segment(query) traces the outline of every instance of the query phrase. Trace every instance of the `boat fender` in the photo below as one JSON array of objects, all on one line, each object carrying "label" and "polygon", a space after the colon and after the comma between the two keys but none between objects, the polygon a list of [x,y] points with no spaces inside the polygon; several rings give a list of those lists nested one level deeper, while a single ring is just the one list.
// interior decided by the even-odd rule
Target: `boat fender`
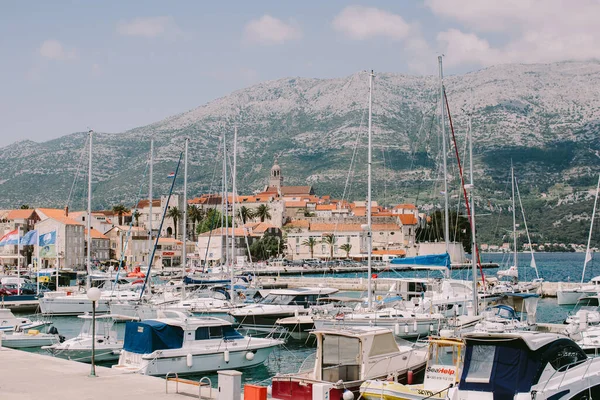
[{"label": "boat fender", "polygon": [[413,331],[416,332],[418,328],[418,325],[416,319],[413,324]]},{"label": "boat fender", "polygon": [[193,365],[193,358],[192,354],[187,354],[186,359],[186,364],[188,368],[191,368]]},{"label": "boat fender", "polygon": [[400,327],[399,323],[396,323],[394,326],[394,332],[396,336],[400,336]]},{"label": "boat fender", "polygon": [[253,360],[255,355],[254,352],[250,351],[248,351],[245,356],[248,361],[252,361]]},{"label": "boat fender", "polygon": [[295,310],[294,311],[294,317],[298,318],[299,316],[299,310],[297,309]]},{"label": "boat fender", "polygon": [[407,373],[407,384],[409,385],[413,384],[413,378],[414,374],[412,370],[409,370]]},{"label": "boat fender", "polygon": [[349,390],[345,390],[342,396],[342,399],[344,400],[354,400],[354,393]]},{"label": "boat fender", "polygon": [[267,388],[267,393],[270,397],[272,394],[272,385],[268,385]]},{"label": "boat fender", "polygon": [[227,364],[228,362],[229,364],[230,358],[229,350],[225,350],[224,353],[224,360]]},{"label": "boat fender", "polygon": [[407,334],[408,334],[409,330],[408,326],[409,325],[405,324],[404,329],[404,333]]}]

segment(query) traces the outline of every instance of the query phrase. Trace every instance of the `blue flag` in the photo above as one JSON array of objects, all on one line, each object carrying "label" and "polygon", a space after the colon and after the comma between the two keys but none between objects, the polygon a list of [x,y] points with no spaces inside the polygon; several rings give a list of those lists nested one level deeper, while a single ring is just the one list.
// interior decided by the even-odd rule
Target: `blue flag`
[{"label": "blue flag", "polygon": [[39,246],[45,246],[53,244],[55,244],[56,240],[56,231],[52,231],[44,234],[39,235]]},{"label": "blue flag", "polygon": [[21,245],[35,245],[35,244],[37,240],[37,230],[32,230],[28,232],[21,238]]}]

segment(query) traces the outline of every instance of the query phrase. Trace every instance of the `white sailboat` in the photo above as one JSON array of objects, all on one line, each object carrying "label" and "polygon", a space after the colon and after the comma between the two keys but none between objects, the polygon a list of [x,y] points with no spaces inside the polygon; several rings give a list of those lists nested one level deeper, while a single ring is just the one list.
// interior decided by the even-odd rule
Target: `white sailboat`
[{"label": "white sailboat", "polygon": [[600,277],[596,277],[591,280],[589,284],[584,285],[584,278],[587,265],[592,259],[592,255],[590,247],[596,210],[600,188],[600,176],[599,176],[591,221],[584,263],[580,285],[572,288],[564,288],[560,283],[557,292],[557,300],[559,305],[567,305],[576,304],[581,297],[595,294],[600,292]]}]

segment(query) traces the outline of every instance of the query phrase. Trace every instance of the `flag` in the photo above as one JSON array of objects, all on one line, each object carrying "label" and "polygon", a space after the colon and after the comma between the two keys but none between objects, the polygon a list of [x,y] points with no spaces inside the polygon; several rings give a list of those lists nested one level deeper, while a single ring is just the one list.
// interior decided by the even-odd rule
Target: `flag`
[{"label": "flag", "polygon": [[175,173],[174,172],[170,172],[172,173],[169,173],[167,177],[169,178],[173,178],[175,177]]},{"label": "flag", "polygon": [[46,233],[38,235],[38,243],[40,247],[39,252],[40,258],[52,258],[56,256],[56,230],[51,232]]},{"label": "flag", "polygon": [[532,254],[531,262],[530,263],[530,267],[535,268],[533,269],[537,269],[537,267],[535,259]]},{"label": "flag", "polygon": [[592,260],[592,254],[590,250],[589,249],[586,253],[586,255],[585,259],[584,264],[586,264],[590,261]]},{"label": "flag", "polygon": [[31,230],[24,235],[21,240],[21,245],[35,245],[37,241],[37,230]]},{"label": "flag", "polygon": [[56,231],[51,231],[53,232],[50,232],[39,235],[39,242],[38,242],[40,246],[44,246],[48,245],[55,244],[56,240]]},{"label": "flag", "polygon": [[7,233],[3,236],[0,239],[0,246],[9,245],[17,245],[19,241],[19,232],[18,230],[14,230],[12,231]]}]

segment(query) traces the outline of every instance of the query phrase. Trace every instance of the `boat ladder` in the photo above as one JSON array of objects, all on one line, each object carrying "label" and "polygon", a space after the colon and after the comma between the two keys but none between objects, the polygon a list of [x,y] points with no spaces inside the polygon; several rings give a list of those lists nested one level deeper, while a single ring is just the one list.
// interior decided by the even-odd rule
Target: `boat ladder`
[{"label": "boat ladder", "polygon": [[[177,373],[173,373],[169,372],[165,377],[166,387],[166,394],[169,394],[168,390],[169,382],[175,382],[176,386],[176,394],[186,394],[179,392],[179,383],[186,384],[198,387],[198,399],[213,399],[212,394],[212,384],[211,380],[207,377],[203,377],[198,381],[187,379],[179,378]],[[202,387],[208,386],[209,390],[209,397],[202,396]]]}]

